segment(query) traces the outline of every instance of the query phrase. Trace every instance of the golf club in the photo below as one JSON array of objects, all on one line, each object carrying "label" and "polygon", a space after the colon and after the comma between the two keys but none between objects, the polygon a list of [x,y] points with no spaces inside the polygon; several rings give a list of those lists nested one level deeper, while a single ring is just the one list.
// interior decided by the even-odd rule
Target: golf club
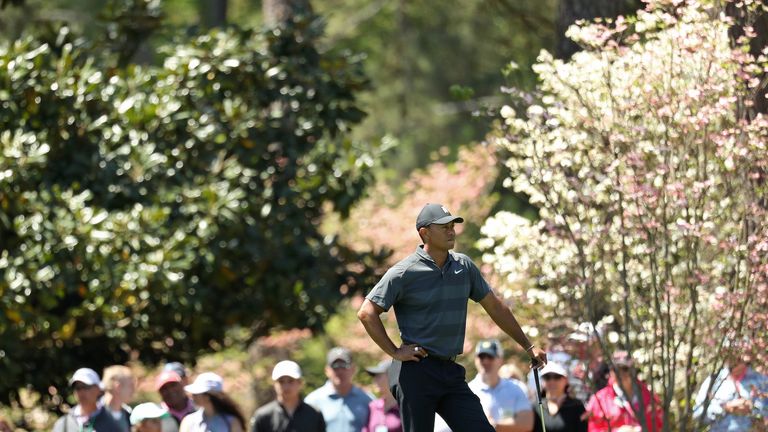
[{"label": "golf club", "polygon": [[533,370],[536,389],[536,395],[539,408],[540,414],[541,423],[543,432],[546,432],[546,428],[544,416],[544,412],[541,397],[541,389],[539,377],[539,371],[535,364]]}]

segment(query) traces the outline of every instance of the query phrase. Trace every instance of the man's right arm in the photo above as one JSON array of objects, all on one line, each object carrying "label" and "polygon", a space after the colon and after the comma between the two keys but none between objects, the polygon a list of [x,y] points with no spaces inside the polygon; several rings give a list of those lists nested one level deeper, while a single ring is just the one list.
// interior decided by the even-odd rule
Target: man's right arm
[{"label": "man's right arm", "polygon": [[426,357],[426,352],[417,345],[408,344],[404,344],[399,347],[396,346],[388,335],[379,315],[384,312],[383,308],[368,299],[365,299],[359,310],[357,315],[369,335],[380,348],[390,356],[397,360],[404,361],[417,361],[421,358]]}]

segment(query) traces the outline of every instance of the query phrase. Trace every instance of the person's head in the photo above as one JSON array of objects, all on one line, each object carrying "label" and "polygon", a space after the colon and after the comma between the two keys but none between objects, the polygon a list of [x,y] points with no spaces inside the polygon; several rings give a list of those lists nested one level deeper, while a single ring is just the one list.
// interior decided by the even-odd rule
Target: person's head
[{"label": "person's head", "polygon": [[352,357],[351,353],[348,349],[341,347],[333,347],[327,354],[325,372],[326,376],[337,391],[348,391],[352,384],[353,378],[356,370],[352,361]]},{"label": "person's head", "polygon": [[183,364],[179,362],[169,362],[164,365],[163,371],[172,371],[176,373],[181,377],[183,385],[187,385],[188,376],[185,368]]},{"label": "person's head", "polygon": [[218,414],[231,415],[237,418],[244,430],[245,426],[245,419],[236,403],[225,393],[223,389],[224,385],[222,377],[215,373],[211,372],[204,372],[197,376],[193,383],[184,387],[184,390],[191,394],[195,405],[201,408],[208,414]]},{"label": "person's head", "polygon": [[184,386],[182,382],[182,378],[175,372],[171,371],[162,371],[155,380],[155,388],[159,393],[164,403],[171,408],[177,410],[182,410],[188,405],[188,398],[184,390]]},{"label": "person's head", "polygon": [[135,432],[162,432],[162,418],[169,414],[166,410],[154,403],[149,402],[137,405],[131,412],[130,418],[130,422]]},{"label": "person's head", "polygon": [[204,372],[197,376],[192,384],[184,386],[185,391],[192,395],[192,399],[196,406],[207,409],[205,410],[215,409],[210,398],[208,393],[215,392],[223,392],[223,379],[218,375],[212,372]]},{"label": "person's head", "polygon": [[504,358],[503,350],[499,341],[495,339],[481,340],[476,346],[475,353],[475,366],[480,374],[491,376],[497,376],[500,369],[504,362]]},{"label": "person's head", "polygon": [[378,363],[377,365],[365,368],[365,371],[372,377],[374,382],[377,387],[379,392],[382,397],[390,393],[387,373],[392,363],[392,359],[385,359]]},{"label": "person's head", "polygon": [[416,226],[417,230],[422,241],[427,247],[448,250],[453,248],[455,243],[455,223],[464,223],[464,218],[457,216],[453,216],[442,204],[427,204],[422,209],[417,217]]},{"label": "person's head", "polygon": [[299,400],[301,391],[303,384],[301,367],[296,363],[289,360],[285,360],[276,364],[272,372],[272,378],[278,401],[283,402],[294,402]]},{"label": "person's head", "polygon": [[612,356],[612,361],[615,369],[610,371],[610,377],[617,383],[618,383],[625,392],[631,393],[633,385],[632,385],[634,370],[634,362],[630,354],[626,351],[617,351]]},{"label": "person's head", "polygon": [[79,368],[69,380],[69,384],[73,391],[76,399],[79,405],[87,410],[94,410],[102,393],[101,382],[99,376],[93,369],[87,368]]},{"label": "person's head", "polygon": [[103,384],[104,390],[122,403],[127,403],[131,401],[135,392],[135,381],[133,373],[129,367],[120,365],[115,365],[104,368],[103,379]]},{"label": "person's head", "polygon": [[542,382],[543,389],[542,390],[544,394],[554,397],[559,397],[567,392],[568,387],[567,372],[565,368],[557,362],[553,362],[549,361],[539,372]]}]

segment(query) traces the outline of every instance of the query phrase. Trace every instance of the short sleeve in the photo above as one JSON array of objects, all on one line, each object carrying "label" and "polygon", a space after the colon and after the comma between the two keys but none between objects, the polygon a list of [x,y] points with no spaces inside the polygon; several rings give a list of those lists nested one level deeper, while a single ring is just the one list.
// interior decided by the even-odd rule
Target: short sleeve
[{"label": "short sleeve", "polygon": [[402,290],[403,280],[403,273],[398,265],[389,269],[382,278],[367,295],[366,298],[382,308],[386,311],[394,304],[400,296]]},{"label": "short sleeve", "polygon": [[470,293],[469,297],[475,302],[479,302],[485,298],[491,290],[490,286],[483,277],[478,267],[467,257],[465,256],[466,264],[469,268],[470,286]]}]

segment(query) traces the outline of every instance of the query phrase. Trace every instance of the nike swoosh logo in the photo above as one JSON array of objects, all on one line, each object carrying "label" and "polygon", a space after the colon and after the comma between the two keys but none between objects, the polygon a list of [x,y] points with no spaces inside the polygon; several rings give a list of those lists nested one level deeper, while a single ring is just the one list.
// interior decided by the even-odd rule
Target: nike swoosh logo
[{"label": "nike swoosh logo", "polygon": [[461,273],[463,270],[464,269],[458,269],[460,270],[455,270],[454,273],[457,274]]}]

